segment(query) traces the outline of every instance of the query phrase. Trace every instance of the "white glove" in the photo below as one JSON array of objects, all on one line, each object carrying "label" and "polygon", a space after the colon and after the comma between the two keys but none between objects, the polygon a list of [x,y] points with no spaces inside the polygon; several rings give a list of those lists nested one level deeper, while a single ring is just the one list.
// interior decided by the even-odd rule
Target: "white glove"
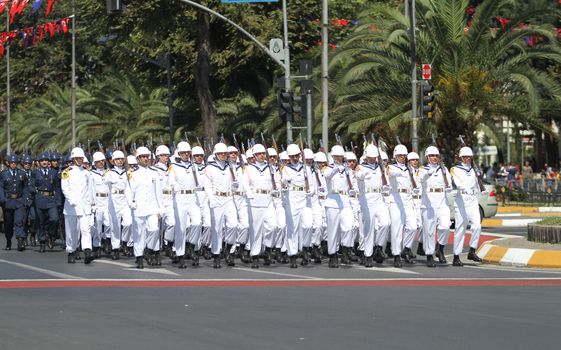
[{"label": "white glove", "polygon": [[343,172],[345,169],[346,168],[342,165],[339,165],[338,168],[339,172]]},{"label": "white glove", "polygon": [[353,189],[349,189],[348,191],[348,195],[352,197],[356,197],[357,193],[357,191]]},{"label": "white glove", "polygon": [[281,191],[277,189],[275,190],[274,190],[271,192],[273,197],[280,197]]},{"label": "white glove", "polygon": [[239,187],[239,182],[237,181],[233,182],[232,182],[231,186],[231,190],[233,191],[237,191]]},{"label": "white glove", "polygon": [[196,191],[204,191],[204,187],[200,185],[194,189],[196,189]]},{"label": "white glove", "polygon": [[322,186],[323,187],[319,187],[317,190],[318,193],[324,194],[326,192],[326,188]]},{"label": "white glove", "polygon": [[382,186],[382,193],[385,194],[389,194],[391,189],[390,186],[386,185]]},{"label": "white glove", "polygon": [[133,201],[130,206],[131,209],[136,209],[137,207],[137,203],[134,201]]},{"label": "white glove", "polygon": [[418,195],[421,194],[421,190],[419,188],[415,188],[412,190],[412,194],[414,195]]},{"label": "white glove", "polygon": [[445,188],[445,192],[448,193],[452,192],[453,191],[453,187],[449,186],[450,187]]}]

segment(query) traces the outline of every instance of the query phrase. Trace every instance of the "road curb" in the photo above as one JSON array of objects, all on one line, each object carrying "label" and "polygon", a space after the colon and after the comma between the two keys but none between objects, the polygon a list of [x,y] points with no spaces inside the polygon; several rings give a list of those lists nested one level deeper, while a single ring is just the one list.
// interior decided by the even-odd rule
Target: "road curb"
[{"label": "road curb", "polygon": [[499,205],[497,213],[501,214],[502,213],[559,213],[561,216],[561,207],[544,206],[540,207],[531,206],[527,207],[523,206],[501,206]]},{"label": "road curb", "polygon": [[526,227],[528,224],[537,222],[543,219],[541,218],[531,218],[529,219],[484,219],[481,224],[484,227]]},{"label": "road curb", "polygon": [[561,268],[561,251],[514,248],[508,248],[495,245],[491,242],[486,242],[481,245],[476,254],[482,259],[484,263],[506,266],[527,267],[552,268]]}]

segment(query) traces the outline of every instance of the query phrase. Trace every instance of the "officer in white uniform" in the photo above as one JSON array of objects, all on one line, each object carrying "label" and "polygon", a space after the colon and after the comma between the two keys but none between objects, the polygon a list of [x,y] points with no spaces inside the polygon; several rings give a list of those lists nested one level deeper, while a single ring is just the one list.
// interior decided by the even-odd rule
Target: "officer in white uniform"
[{"label": "officer in white uniform", "polygon": [[[277,228],[272,235],[267,235],[263,237],[263,243],[265,247],[265,265],[269,259],[273,263],[278,260],[283,263],[286,263],[287,249],[287,223],[286,212],[284,207],[285,193],[283,189],[280,194],[273,197],[273,203],[277,217]],[[277,165],[277,151],[273,148],[268,148],[267,151],[269,155],[268,161],[275,171],[279,172],[282,181],[282,175],[281,170],[289,163],[282,161]],[[288,158],[286,151],[280,153],[285,153],[286,157]]]},{"label": "officer in white uniform", "polygon": [[[358,197],[358,183],[356,177],[353,175],[351,179],[352,186],[354,190],[354,195],[350,195],[349,197],[353,214],[353,230],[350,237],[342,238],[345,241],[350,245],[350,249],[346,249],[346,254],[343,254],[342,259],[342,264],[350,264],[353,260],[356,261],[356,257],[352,254],[353,248],[357,248],[357,255],[359,255],[361,259],[361,264],[364,264],[364,234],[362,226],[362,216],[360,203]],[[349,169],[354,174],[358,169],[358,160],[356,156],[353,152],[346,152],[345,155]]]},{"label": "officer in white uniform", "polygon": [[[412,197],[416,220],[417,226],[415,234],[415,238],[418,242],[418,246],[417,253],[421,256],[425,255],[423,247],[423,235],[422,231],[423,227],[421,206],[422,194],[418,193],[419,194],[413,194]],[[407,156],[407,160],[411,168],[416,176],[418,172],[420,167],[420,159],[419,155],[415,152],[409,152]]]},{"label": "officer in white uniform", "polygon": [[[454,255],[453,266],[463,266],[459,256],[463,249],[464,238],[468,223],[471,227],[471,232],[470,247],[467,259],[477,262],[483,261],[476,254],[476,250],[478,246],[481,230],[479,206],[477,196],[480,191],[478,180],[478,175],[472,165],[473,159],[473,153],[470,147],[461,147],[459,154],[461,161],[459,165],[453,167],[451,171],[452,178],[458,191],[455,200],[455,223],[454,246]],[[483,193],[487,192],[484,189]]]},{"label": "officer in white uniform", "polygon": [[101,251],[100,247],[103,240],[104,244],[104,248],[108,247],[111,237],[109,211],[109,187],[106,181],[106,176],[109,171],[105,165],[105,155],[101,152],[95,152],[93,155],[93,168],[91,172],[94,185],[95,199],[94,223],[92,229],[93,256],[98,259],[101,255]]},{"label": "officer in white uniform", "polygon": [[163,201],[163,214],[162,219],[163,229],[164,249],[167,256],[172,256],[172,248],[175,236],[175,231],[174,196],[173,190],[175,185],[174,178],[171,174],[170,161],[170,149],[165,145],[159,145],[156,149],[155,154],[157,158],[157,163],[152,167],[157,171],[160,184],[162,191],[161,197]]},{"label": "officer in white uniform", "polygon": [[143,264],[144,252],[147,247],[148,251],[148,261],[150,265],[157,265],[162,263],[159,260],[160,241],[159,232],[160,223],[164,210],[162,195],[158,171],[149,166],[151,153],[146,147],[139,147],[136,152],[139,167],[129,173],[129,184],[131,185],[126,187],[125,195],[133,211],[133,231],[134,253],[136,260],[136,267],[140,269],[144,268]]},{"label": "officer in white uniform", "polygon": [[214,260],[213,268],[221,268],[220,254],[221,254],[223,240],[226,244],[226,254],[228,254],[235,243],[238,221],[236,209],[233,198],[233,192],[238,190],[240,186],[239,182],[234,181],[230,173],[228,161],[227,162],[228,155],[227,146],[223,143],[217,143],[214,147],[214,161],[209,162],[205,170],[205,176],[207,180],[205,187],[205,191],[208,197],[211,215],[211,248]]},{"label": "officer in white uniform", "polygon": [[378,263],[383,263],[383,255],[382,250],[387,241],[388,233],[390,229],[390,216],[388,208],[384,201],[383,193],[389,193],[390,189],[389,186],[383,186],[382,176],[385,176],[377,162],[379,155],[378,147],[370,144],[365,148],[365,160],[360,166],[355,175],[358,180],[359,198],[361,207],[364,235],[364,245],[365,267],[373,267],[373,259]]},{"label": "officer in white uniform", "polygon": [[[337,254],[341,241],[341,237],[351,237],[353,230],[353,215],[349,195],[355,195],[355,191],[349,184],[352,175],[347,167],[343,165],[343,160],[345,153],[343,147],[336,145],[331,148],[331,155],[335,163],[322,170],[326,180],[327,190],[328,194],[324,204],[326,209],[327,230],[327,242],[329,258],[329,267],[334,268],[339,267],[339,260]],[[350,247],[347,239],[346,244],[342,248],[344,255]]]},{"label": "officer in white uniform", "polygon": [[[412,198],[412,194],[414,187],[411,180],[411,174],[406,159],[408,153],[407,148],[403,145],[397,145],[394,149],[394,157],[397,163],[387,166],[391,191],[391,196],[388,197],[390,205],[391,227],[391,244],[395,267],[402,267],[400,255],[409,263],[414,263],[411,259],[411,248],[416,230],[416,219],[413,206]],[[416,188],[416,192],[420,191]]]},{"label": "officer in white uniform", "polygon": [[[239,244],[240,258],[242,261],[249,262],[249,250],[246,250],[246,246],[249,240],[249,221],[248,216],[247,201],[244,190],[241,187],[234,191],[234,201],[238,215],[238,224],[236,236],[236,243]],[[239,150],[233,146],[228,146],[229,161],[235,173],[235,177],[239,183],[243,183],[244,171],[245,167],[242,159],[242,165],[239,161]],[[233,257],[229,262],[233,265]]]},{"label": "officer in white uniform", "polygon": [[250,253],[252,260],[251,268],[259,268],[258,257],[263,251],[263,247],[267,248],[267,254],[265,254],[265,265],[271,264],[271,246],[267,247],[264,242],[266,237],[272,237],[278,228],[277,221],[277,213],[273,201],[273,197],[279,197],[281,193],[280,190],[281,186],[279,174],[275,167],[266,161],[266,151],[264,146],[260,144],[255,144],[252,149],[255,162],[246,168],[245,184],[249,214],[249,238],[251,249]]},{"label": "officer in white uniform", "polygon": [[[198,244],[195,248],[195,250],[199,250],[200,254],[198,255],[204,255],[205,258],[210,259],[210,248],[211,242],[210,235],[211,217],[208,199],[205,189],[207,185],[207,179],[204,173],[206,166],[204,159],[204,152],[203,148],[199,146],[192,147],[193,160],[198,171],[199,187],[197,190],[197,198],[200,205],[202,224],[201,236]],[[196,262],[198,265],[198,260]]]},{"label": "officer in white uniform", "polygon": [[125,189],[129,186],[127,170],[124,166],[125,160],[125,156],[122,151],[116,150],[112,155],[114,166],[105,176],[106,183],[109,187],[109,209],[112,255],[112,260],[118,260],[120,257],[119,250],[122,244],[125,251],[129,239],[130,241],[132,220],[131,210],[125,196]]},{"label": "officer in white uniform", "polygon": [[321,264],[321,257],[322,253],[320,248],[321,244],[322,233],[324,233],[326,225],[325,218],[325,211],[322,203],[326,197],[326,183],[322,172],[318,165],[318,159],[325,163],[327,162],[325,154],[321,151],[316,156],[311,149],[305,148],[303,152],[306,163],[310,169],[312,176],[311,180],[314,184],[315,190],[312,194],[311,201],[312,204],[313,228],[311,240],[311,257],[315,263]]},{"label": "officer in white uniform", "polygon": [[197,169],[191,161],[191,147],[187,142],[183,141],[177,145],[177,151],[180,158],[175,164],[170,165],[170,176],[173,178],[171,182],[174,184],[174,201],[173,205],[175,216],[175,229],[174,246],[178,261],[178,268],[186,268],[185,257],[186,243],[192,253],[193,263],[195,267],[198,260],[198,251],[195,250],[200,239],[201,227],[201,209],[197,197],[197,188],[200,186]]},{"label": "officer in white uniform", "polygon": [[442,263],[440,256],[444,257],[443,249],[447,241],[450,227],[450,211],[446,195],[446,193],[451,191],[451,187],[452,181],[450,175],[445,167],[441,165],[439,151],[435,146],[430,146],[424,151],[429,163],[418,171],[417,178],[418,182],[422,185],[422,201],[421,206],[422,210],[423,234],[423,239],[425,252],[427,259],[427,267],[436,267],[433,256],[435,252],[435,233],[438,232],[439,250],[439,259]]},{"label": "officer in white uniform", "polygon": [[65,169],[61,174],[61,186],[62,192],[65,198],[63,214],[65,218],[66,240],[66,251],[68,254],[68,263],[75,263],[78,246],[81,244],[85,257],[84,261],[87,265],[93,260],[92,251],[92,246],[91,227],[93,218],[92,216],[95,204],[93,184],[90,172],[82,167],[85,156],[84,151],[80,148],[73,148],[70,155],[74,164]]},{"label": "officer in white uniform", "polygon": [[311,172],[309,167],[304,163],[300,161],[301,153],[299,147],[295,144],[289,144],[286,151],[290,159],[289,163],[282,168],[282,180],[287,189],[284,199],[287,223],[286,230],[287,251],[291,268],[298,268],[296,261],[298,252],[302,252],[302,266],[309,264],[309,252],[311,243],[313,224],[313,216],[311,199],[315,189]]}]

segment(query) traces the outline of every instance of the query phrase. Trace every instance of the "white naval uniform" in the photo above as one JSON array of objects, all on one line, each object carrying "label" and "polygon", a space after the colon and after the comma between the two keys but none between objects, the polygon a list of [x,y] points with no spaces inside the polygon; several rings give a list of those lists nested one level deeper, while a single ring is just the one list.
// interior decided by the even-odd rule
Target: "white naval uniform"
[{"label": "white naval uniform", "polygon": [[121,248],[120,247],[121,242],[128,242],[130,238],[131,234],[132,217],[130,207],[125,196],[125,189],[129,186],[127,170],[125,168],[114,166],[105,176],[105,180],[109,187],[109,212],[111,232],[111,244],[113,250]]},{"label": "white naval uniform", "polygon": [[[275,209],[276,217],[276,228],[273,233],[269,235],[268,232],[263,238],[263,243],[265,247],[273,248],[277,248],[281,250],[282,253],[287,251],[286,233],[287,227],[286,216],[286,212],[284,206],[284,192],[282,192],[277,196],[273,196],[273,204]],[[280,173],[280,169],[284,168],[282,166],[279,168],[278,164],[273,165],[276,172]],[[282,180],[282,174],[281,177]]]},{"label": "white naval uniform", "polygon": [[400,255],[403,248],[411,248],[413,242],[417,224],[412,199],[412,185],[408,165],[398,163],[387,166],[388,171],[389,181],[391,189],[391,195],[387,197],[389,205],[391,221],[391,240],[392,254],[395,256]]},{"label": "white naval uniform", "polygon": [[[288,256],[294,256],[305,248],[309,248],[311,244],[313,225],[313,217],[311,197],[315,190],[311,171],[309,167],[301,162],[295,164],[289,163],[282,168],[282,180],[287,189],[284,198],[284,206],[286,214],[286,232],[287,252]],[[306,174],[308,183],[306,186]]]},{"label": "white naval uniform", "polygon": [[339,243],[347,247],[351,247],[354,243],[349,240],[343,244],[341,238],[345,237],[349,238],[352,237],[353,225],[353,214],[348,194],[349,188],[346,176],[346,168],[342,165],[331,165],[322,170],[326,180],[327,190],[328,194],[324,204],[326,212],[327,230],[327,236],[328,254],[332,255],[336,254],[339,248]]},{"label": "white naval uniform", "polygon": [[452,178],[457,189],[457,194],[455,200],[455,222],[454,245],[454,255],[460,255],[463,249],[465,233],[467,229],[467,225],[470,224],[471,228],[470,248],[477,249],[481,230],[479,206],[477,196],[479,192],[479,188],[477,176],[472,166],[462,163],[453,167],[451,171]]},{"label": "white naval uniform", "polygon": [[208,197],[208,201],[211,215],[211,224],[210,228],[211,234],[211,250],[213,255],[217,255],[221,253],[223,240],[230,245],[235,244],[236,235],[238,223],[236,208],[233,200],[232,185],[233,181],[226,161],[220,161],[216,160],[208,163],[205,169],[205,176],[207,179],[207,185],[205,185],[205,191]]},{"label": "white naval uniform", "polygon": [[[441,168],[440,164],[429,164],[418,171],[417,178],[418,182],[422,185],[422,201],[421,205],[422,211],[423,231],[423,245],[426,255],[432,255],[435,251],[435,234],[438,229],[438,241],[442,246],[447,244],[450,228],[450,211],[447,199],[446,194],[451,188],[450,186],[452,182],[450,175],[445,167]],[[447,189],[443,174],[443,170],[448,182],[448,187]]]},{"label": "white naval uniform", "polygon": [[[260,163],[256,161],[246,167],[244,182],[248,204],[249,224],[249,240],[251,248],[250,253],[251,257],[259,256],[263,250],[264,245],[270,249],[271,245],[265,245],[265,240],[269,237],[269,244],[271,244],[273,235],[278,228],[277,213],[273,202],[274,198],[273,195],[280,196],[280,180],[278,171],[274,170],[272,179],[269,165],[265,162]],[[276,193],[273,193],[273,179],[276,187]]]},{"label": "white naval uniform", "polygon": [[100,247],[101,243],[101,239],[109,238],[111,237],[109,208],[109,187],[106,181],[106,175],[109,170],[104,168],[94,168],[91,172],[92,179],[94,184],[95,199],[94,218],[94,222],[92,228],[92,241],[93,247]]},{"label": "white naval uniform", "polygon": [[[415,212],[416,222],[416,231],[414,235],[414,239],[421,243],[423,242],[423,225],[421,205],[422,205],[422,192],[417,194],[412,194],[412,198],[413,206]],[[415,176],[418,176],[419,169],[414,169]],[[417,181],[417,178],[415,178],[415,181]],[[421,185],[417,184],[419,187]]]},{"label": "white naval uniform", "polygon": [[206,164],[202,163],[199,164],[195,163],[196,167],[198,170],[199,189],[197,191],[197,198],[200,205],[202,225],[201,235],[199,245],[200,246],[195,248],[198,250],[201,246],[210,247],[211,243],[210,235],[211,217],[209,204],[208,197],[205,190],[208,185],[208,179],[205,175]]},{"label": "white naval uniform", "polygon": [[[173,200],[173,205],[175,217],[174,238],[174,247],[177,256],[184,256],[186,242],[194,245],[197,251],[200,244],[201,222],[201,208],[197,196],[198,183],[199,181],[197,171],[190,162],[180,161],[170,165],[170,176],[174,179],[172,180],[174,193]],[[195,179],[194,174],[197,174],[197,182]]]},{"label": "white naval uniform", "polygon": [[364,240],[364,257],[372,257],[374,245],[382,247],[386,244],[390,227],[390,216],[388,208],[384,200],[381,169],[377,163],[371,164],[363,163],[355,175],[358,181],[359,197],[362,213]]},{"label": "white naval uniform", "polygon": [[94,197],[93,182],[89,171],[81,167],[72,165],[66,169],[61,174],[61,186],[62,192],[65,198],[63,213],[65,218],[66,240],[66,253],[74,253],[81,243],[83,250],[92,248],[91,230],[93,207],[95,202]]},{"label": "white naval uniform", "polygon": [[244,172],[244,168],[237,163],[234,167],[236,178],[240,184],[240,188],[234,191],[234,203],[237,211],[238,217],[238,223],[236,237],[236,243],[244,245],[248,243],[249,239],[249,221],[247,204],[247,200],[244,188],[241,187],[241,184],[245,182],[244,178],[245,174]]},{"label": "white naval uniform", "polygon": [[315,190],[311,198],[313,221],[313,231],[311,241],[312,245],[320,247],[322,239],[325,239],[326,223],[325,209],[323,203],[326,198],[326,181],[321,171],[317,167],[314,171],[312,168],[312,176],[311,180],[315,185]]},{"label": "white naval uniform", "polygon": [[161,196],[163,205],[162,222],[164,226],[164,238],[166,242],[173,242],[175,235],[175,231],[174,227],[175,225],[174,202],[174,195],[173,190],[175,185],[174,181],[175,181],[174,177],[170,173],[170,165],[159,162],[152,167],[158,172],[158,177],[160,184],[161,192],[162,190]]},{"label": "white naval uniform", "polygon": [[144,255],[144,249],[147,248],[155,251],[159,251],[160,247],[159,229],[161,224],[159,218],[163,213],[162,192],[157,170],[149,167],[140,166],[129,174],[129,180],[130,186],[126,187],[125,193],[127,200],[131,205],[133,217],[133,225],[132,229],[133,233],[134,249],[134,253],[135,257],[140,257]]}]

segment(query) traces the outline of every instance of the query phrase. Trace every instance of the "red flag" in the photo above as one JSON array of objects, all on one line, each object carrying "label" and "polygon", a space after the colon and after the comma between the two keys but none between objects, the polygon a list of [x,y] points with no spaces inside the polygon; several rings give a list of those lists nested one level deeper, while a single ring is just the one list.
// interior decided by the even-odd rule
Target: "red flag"
[{"label": "red flag", "polygon": [[22,13],[26,5],[28,4],[29,0],[20,0],[20,2],[19,4],[17,13],[18,15]]},{"label": "red flag", "polygon": [[69,17],[65,18],[60,20],[62,30],[65,35],[68,31],[68,23],[70,19]]},{"label": "red flag", "polygon": [[48,0],[47,8],[45,14],[45,16],[48,16],[51,12],[55,2],[55,0]]},{"label": "red flag", "polygon": [[0,0],[0,14],[2,14],[7,5],[9,1],[10,0]]},{"label": "red flag", "polygon": [[12,24],[15,17],[18,14],[19,6],[21,0],[12,0],[12,3],[10,9],[10,24]]},{"label": "red flag", "polygon": [[52,21],[54,22],[46,23],[45,25],[49,31],[50,37],[51,39],[54,36],[55,32],[56,21]]}]

